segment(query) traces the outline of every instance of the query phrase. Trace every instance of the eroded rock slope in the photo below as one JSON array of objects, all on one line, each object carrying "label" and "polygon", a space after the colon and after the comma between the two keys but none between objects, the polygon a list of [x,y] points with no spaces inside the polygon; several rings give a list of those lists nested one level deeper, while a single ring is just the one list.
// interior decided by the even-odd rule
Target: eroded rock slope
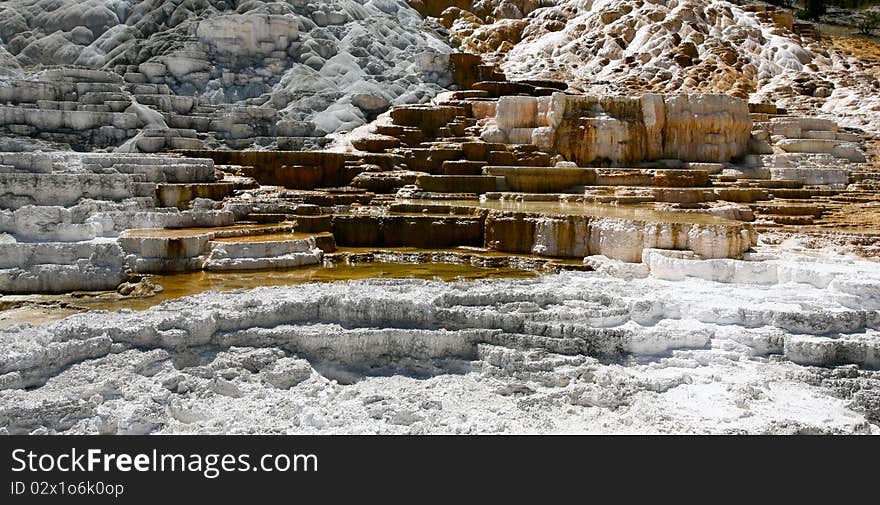
[{"label": "eroded rock slope", "polygon": [[500,63],[509,78],[556,78],[584,88],[665,92],[690,91],[721,92],[755,101],[770,101],[794,110],[828,114],[850,125],[880,131],[877,120],[879,83],[874,73],[863,62],[819,39],[813,26],[794,21],[792,12],[763,5],[738,5],[724,1],[706,0],[482,0],[474,2],[414,2],[450,30],[452,40],[465,50],[481,54]]},{"label": "eroded rock slope", "polygon": [[[0,6],[0,101],[17,110],[0,110],[0,125],[17,125],[6,134],[35,136],[58,129],[22,116],[50,111],[128,112],[139,115],[122,129],[172,129],[167,138],[199,138],[209,143],[239,148],[271,144],[283,148],[315,147],[317,141],[304,140],[359,126],[394,104],[425,102],[452,82],[447,68],[449,48],[433,31],[422,28],[423,19],[402,0],[354,0],[267,2],[260,1],[232,2],[200,0],[93,1],[16,0]],[[102,71],[104,76],[59,76],[54,66]],[[102,143],[85,143],[97,147],[118,146],[134,132],[127,132]],[[99,82],[85,89],[75,86],[81,82]],[[43,138],[59,144],[66,139]],[[155,150],[142,145],[140,151]]]}]

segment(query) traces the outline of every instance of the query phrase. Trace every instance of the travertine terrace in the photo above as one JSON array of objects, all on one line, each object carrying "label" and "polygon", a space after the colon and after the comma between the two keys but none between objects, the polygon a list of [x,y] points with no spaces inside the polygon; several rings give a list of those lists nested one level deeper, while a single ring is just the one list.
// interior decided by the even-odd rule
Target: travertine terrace
[{"label": "travertine terrace", "polygon": [[[18,0],[0,6],[0,402],[0,430],[10,433],[582,433],[880,433],[880,237],[877,78],[859,58],[824,44],[814,29],[775,7],[702,0],[415,1],[249,2],[179,1],[57,2]],[[336,272],[376,271],[376,277],[327,273]],[[462,277],[444,280],[456,264]]]}]

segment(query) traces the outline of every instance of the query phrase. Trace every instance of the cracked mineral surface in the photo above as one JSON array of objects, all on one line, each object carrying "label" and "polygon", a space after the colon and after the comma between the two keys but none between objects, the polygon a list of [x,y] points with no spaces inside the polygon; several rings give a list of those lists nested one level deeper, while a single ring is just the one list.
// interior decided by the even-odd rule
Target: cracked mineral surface
[{"label": "cracked mineral surface", "polygon": [[[650,276],[629,276],[619,271],[553,274],[530,279],[493,279],[465,282],[376,279],[202,294],[165,302],[145,311],[91,312],[40,325],[23,324],[2,330],[1,422],[8,433],[569,433],[878,433],[880,270],[876,263],[847,259],[822,259],[784,252],[784,261],[747,272],[753,262],[730,260],[708,266],[696,260],[693,271],[669,281],[652,260]],[[742,280],[724,274],[743,269]]]}]

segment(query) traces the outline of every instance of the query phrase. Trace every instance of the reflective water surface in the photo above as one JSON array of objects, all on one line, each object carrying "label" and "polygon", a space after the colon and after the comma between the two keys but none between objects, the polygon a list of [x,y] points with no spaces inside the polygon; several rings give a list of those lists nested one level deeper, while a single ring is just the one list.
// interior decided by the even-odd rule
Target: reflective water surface
[{"label": "reflective water surface", "polygon": [[212,290],[225,291],[240,289],[249,289],[262,286],[277,286],[302,284],[312,282],[330,282],[346,280],[373,278],[413,278],[444,281],[473,280],[491,278],[524,278],[537,276],[536,272],[507,268],[482,268],[469,265],[441,264],[360,263],[355,266],[343,265],[330,267],[316,266],[284,270],[228,272],[211,272],[203,271],[153,276],[152,280],[165,289],[155,296],[144,298],[117,298],[115,294],[90,298],[79,298],[73,303],[83,307],[102,310],[117,310],[122,309],[143,310],[163,301]]}]

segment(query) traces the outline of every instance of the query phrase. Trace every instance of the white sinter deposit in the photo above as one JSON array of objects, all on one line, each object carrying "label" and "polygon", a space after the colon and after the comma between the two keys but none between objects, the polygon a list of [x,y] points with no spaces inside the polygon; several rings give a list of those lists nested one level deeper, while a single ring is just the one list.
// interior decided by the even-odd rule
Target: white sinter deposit
[{"label": "white sinter deposit", "polygon": [[402,0],[292,0],[288,2],[193,0],[98,0],[78,1],[16,0],[0,4],[0,134],[34,136],[57,143],[76,143],[78,139],[57,136],[79,132],[57,127],[61,112],[117,114],[124,110],[132,114],[125,125],[118,125],[121,116],[110,116],[119,130],[111,138],[85,139],[88,146],[117,146],[143,128],[134,148],[151,153],[164,147],[159,137],[167,137],[165,148],[193,148],[197,135],[236,148],[273,144],[285,150],[321,145],[313,139],[362,125],[394,104],[425,102],[452,84],[447,55],[452,50],[437,34],[423,26],[424,19]]},{"label": "white sinter deposit", "polygon": [[589,258],[599,272],[570,273],[527,279],[448,283],[413,280],[371,280],[208,293],[167,302],[142,312],[91,312],[40,326],[21,325],[0,331],[0,426],[8,433],[517,433],[521,432],[706,433],[879,433],[880,409],[880,266],[866,261],[785,253],[765,261],[689,260],[686,255],[649,251],[645,264],[625,264],[598,257]]},{"label": "white sinter deposit", "polygon": [[440,19],[463,49],[498,59],[508,78],[548,78],[565,80],[575,87],[632,91],[676,92],[681,91],[722,92],[754,101],[769,101],[790,109],[827,115],[845,125],[880,131],[877,119],[880,108],[880,81],[862,62],[811,37],[796,32],[791,11],[751,12],[730,2],[707,0],[482,0],[472,3],[472,13],[452,8]]}]

